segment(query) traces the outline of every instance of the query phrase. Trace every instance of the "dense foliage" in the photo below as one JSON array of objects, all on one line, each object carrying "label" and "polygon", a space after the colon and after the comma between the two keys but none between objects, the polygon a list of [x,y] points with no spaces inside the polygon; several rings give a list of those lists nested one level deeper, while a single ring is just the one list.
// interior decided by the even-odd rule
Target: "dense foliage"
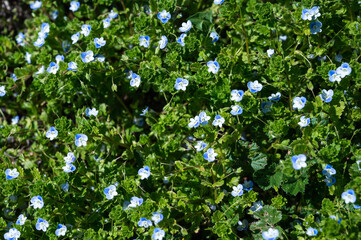
[{"label": "dense foliage", "polygon": [[83,1],[58,0],[26,1],[32,16],[23,22],[15,9],[12,14],[17,26],[2,29],[0,52],[0,112],[1,116],[0,141],[0,233],[7,239],[266,239],[361,239],[361,214],[360,210],[361,162],[361,66],[359,62],[361,39],[360,15],[361,4],[356,1],[326,0],[284,1],[222,0],[115,1],[111,0]]}]

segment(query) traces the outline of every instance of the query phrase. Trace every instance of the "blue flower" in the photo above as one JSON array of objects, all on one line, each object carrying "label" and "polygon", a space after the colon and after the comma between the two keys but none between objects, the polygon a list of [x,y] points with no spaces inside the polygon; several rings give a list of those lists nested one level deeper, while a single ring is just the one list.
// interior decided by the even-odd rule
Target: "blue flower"
[{"label": "blue flower", "polygon": [[248,224],[249,224],[247,220],[248,219],[243,219],[242,221],[238,221],[238,223],[237,230],[242,231],[247,229],[248,228]]},{"label": "blue flower", "polygon": [[297,123],[301,126],[299,127],[304,127],[308,126],[310,122],[310,118],[306,118],[305,116],[301,116],[300,120],[301,121]]},{"label": "blue flower", "polygon": [[94,56],[97,61],[100,62],[104,62],[105,61],[105,57],[102,55],[98,54]]},{"label": "blue flower", "polygon": [[86,52],[82,52],[81,54],[81,58],[84,63],[88,63],[94,60],[94,55],[93,51],[89,50]]},{"label": "blue flower", "polygon": [[314,20],[318,18],[317,17],[321,16],[320,12],[319,11],[319,7],[315,6],[316,7],[312,7],[310,10],[312,15],[312,19]]},{"label": "blue flower", "polygon": [[58,11],[56,10],[51,12],[50,11],[50,16],[53,20],[57,19],[58,15]]},{"label": "blue flower", "polygon": [[314,7],[311,9],[303,9],[302,12],[301,18],[304,20],[313,20],[318,19],[316,18],[322,15],[319,12],[319,7]]},{"label": "blue flower", "polygon": [[129,207],[134,207],[141,206],[143,202],[143,198],[139,198],[135,196],[131,198],[130,203],[128,206]]},{"label": "blue flower", "polygon": [[218,115],[216,115],[214,120],[212,124],[215,126],[219,126],[221,129],[223,122],[224,124],[225,120],[222,116]]},{"label": "blue flower", "polygon": [[95,116],[97,116],[99,111],[94,108],[90,109],[91,108],[86,108],[85,112],[88,117],[93,116],[97,117]]},{"label": "blue flower", "polygon": [[335,61],[340,62],[342,61],[343,56],[339,54],[338,53],[335,57]]},{"label": "blue flower", "polygon": [[8,232],[4,234],[4,239],[7,240],[15,240],[19,239],[21,235],[20,231],[19,231],[15,228],[10,228]]},{"label": "blue flower", "polygon": [[210,35],[210,36],[212,39],[212,43],[214,43],[219,40],[219,36],[216,32],[212,32]]},{"label": "blue flower", "polygon": [[32,44],[37,47],[42,47],[44,45],[45,41],[45,39],[40,37],[36,38],[38,39]]},{"label": "blue flower", "polygon": [[138,170],[138,174],[141,178],[141,180],[149,178],[149,177],[151,174],[149,166],[144,166],[146,167],[141,168]]},{"label": "blue flower", "polygon": [[251,82],[251,81],[247,83],[247,87],[248,87],[251,93],[255,93],[261,91],[263,87],[262,84],[258,82],[258,80],[257,80],[253,82]]},{"label": "blue flower", "polygon": [[55,232],[56,236],[65,236],[67,229],[67,227],[66,226],[62,224],[58,224],[57,229]]},{"label": "blue flower", "polygon": [[233,192],[232,190],[231,194],[233,197],[242,196],[243,194],[243,185],[241,184],[236,185],[238,186],[233,186]]},{"label": "blue flower", "polygon": [[268,230],[263,232],[262,235],[263,239],[266,240],[275,240],[279,235],[279,230],[277,229],[269,228]]},{"label": "blue flower", "polygon": [[187,86],[188,86],[189,82],[187,79],[179,78],[177,78],[176,81],[175,85],[175,89],[179,91],[180,90],[181,90],[185,91]]},{"label": "blue flower", "polygon": [[271,58],[274,54],[275,50],[274,52],[274,49],[268,49],[267,52],[268,57]]},{"label": "blue flower", "polygon": [[252,190],[254,184],[253,181],[250,180],[250,181],[245,180],[243,184],[243,186],[244,190],[248,191]]},{"label": "blue flower", "polygon": [[354,203],[353,207],[356,209],[360,209],[361,207],[360,205],[355,205]]},{"label": "blue flower", "polygon": [[212,162],[215,161],[215,157],[219,154],[215,152],[213,148],[209,148],[203,155],[204,159],[208,161],[208,162]]},{"label": "blue flower", "polygon": [[41,32],[44,33],[49,33],[50,31],[50,27],[49,23],[42,23],[41,28]]},{"label": "blue flower", "polygon": [[56,127],[50,127],[50,129],[46,132],[45,136],[51,140],[51,141],[55,138],[57,137],[58,133],[58,131],[54,128]]},{"label": "blue flower", "polygon": [[88,137],[84,134],[76,134],[75,137],[75,144],[77,147],[86,146],[87,144]]},{"label": "blue flower", "polygon": [[263,113],[266,113],[271,112],[272,106],[273,103],[271,102],[263,102],[262,101],[261,106]]},{"label": "blue flower", "polygon": [[330,70],[328,74],[329,76],[329,81],[332,82],[336,82],[334,81],[340,82],[342,78],[341,77],[341,76],[337,74],[335,70]]},{"label": "blue flower", "polygon": [[231,100],[236,102],[240,102],[242,99],[244,95],[244,91],[242,90],[232,90],[231,93]]},{"label": "blue flower", "polygon": [[300,154],[298,155],[292,156],[291,161],[293,165],[293,168],[296,170],[301,170],[299,169],[303,168],[307,167],[306,160],[306,156],[304,154]]},{"label": "blue flower", "polygon": [[195,148],[197,151],[201,151],[207,147],[207,143],[206,143],[202,141],[197,141],[197,145],[196,143]]},{"label": "blue flower", "polygon": [[178,39],[177,40],[177,41],[181,46],[185,46],[184,40],[187,35],[184,33],[182,33]]},{"label": "blue flower", "polygon": [[318,230],[311,227],[307,228],[306,234],[309,236],[316,236],[318,234]]},{"label": "blue flower", "polygon": [[211,61],[207,62],[208,70],[208,72],[213,72],[211,73],[215,74],[219,71],[220,67],[219,63],[218,63],[215,58],[215,61]]},{"label": "blue flower", "polygon": [[356,196],[354,190],[350,189],[345,192],[343,192],[341,196],[344,200],[346,204],[351,203],[355,203],[356,201]]},{"label": "blue flower", "polygon": [[41,230],[45,232],[46,232],[48,227],[49,227],[49,225],[48,221],[45,220],[41,218],[38,218],[36,225],[35,224],[36,229],[40,231]]},{"label": "blue flower", "polygon": [[71,43],[67,40],[66,40],[62,42],[62,46],[65,53],[66,52],[70,49],[71,45]]},{"label": "blue flower", "polygon": [[183,26],[178,29],[182,32],[187,32],[192,28],[192,24],[190,20],[186,21],[188,22],[183,22],[182,25]]},{"label": "blue flower", "polygon": [[243,108],[242,110],[241,106],[237,105],[232,105],[231,108],[232,109],[231,112],[232,115],[239,115],[243,113]]},{"label": "blue flower", "polygon": [[67,182],[61,185],[61,189],[65,192],[68,192],[69,188],[69,183]]},{"label": "blue flower", "polygon": [[34,207],[34,209],[40,208],[38,209],[41,209],[44,205],[44,203],[42,198],[39,194],[38,196],[35,196],[31,198],[30,202],[32,203],[29,205]]},{"label": "blue flower", "polygon": [[75,171],[76,169],[76,168],[73,164],[69,163],[68,163],[63,167],[63,169],[65,173],[69,173]]},{"label": "blue flower", "polygon": [[209,116],[207,116],[206,112],[202,111],[199,115],[199,120],[202,125],[207,125],[209,120],[210,120],[211,117]]},{"label": "blue flower", "polygon": [[103,20],[103,26],[104,28],[108,28],[110,25],[110,23],[111,19],[109,18],[107,18]]},{"label": "blue flower", "polygon": [[71,36],[72,44],[74,44],[79,40],[80,34],[78,31],[76,34],[74,34]]},{"label": "blue flower", "polygon": [[155,228],[153,231],[152,238],[154,240],[162,240],[163,238],[164,236],[165,238],[165,231],[159,228]]},{"label": "blue flower", "polygon": [[17,124],[19,120],[19,116],[15,116],[15,117],[11,119],[11,125],[16,125]]},{"label": "blue flower", "polygon": [[303,109],[306,103],[306,98],[304,97],[295,97],[293,100],[293,109],[299,109],[297,110]]},{"label": "blue flower", "polygon": [[164,49],[166,46],[168,41],[167,37],[163,35],[162,37],[161,35],[161,40],[159,42],[159,47],[160,49]]},{"label": "blue flower", "polygon": [[81,31],[81,35],[82,33],[85,37],[89,35],[91,30],[91,25],[84,24],[83,26],[82,24]]},{"label": "blue flower", "polygon": [[27,217],[24,216],[24,214],[20,214],[18,218],[19,219],[17,219],[15,224],[18,225],[24,225],[27,218]]},{"label": "blue flower", "polygon": [[150,37],[149,36],[145,36],[141,35],[139,38],[140,43],[139,44],[140,46],[144,46],[146,48],[150,47],[149,46]]},{"label": "blue flower", "polygon": [[218,4],[216,5],[221,4],[225,1],[223,0],[214,0],[214,4]]},{"label": "blue flower", "polygon": [[57,63],[53,62],[52,61],[47,69],[48,74],[49,73],[56,74],[59,69],[59,65]]},{"label": "blue flower", "polygon": [[310,27],[311,32],[312,34],[316,34],[320,32],[322,32],[321,26],[322,28],[322,23],[319,21],[314,21],[316,22],[311,22]]},{"label": "blue flower", "polygon": [[108,15],[109,18],[111,19],[115,19],[118,15],[118,13],[113,11],[112,9],[111,11]]},{"label": "blue flower", "polygon": [[12,169],[6,169],[5,172],[6,178],[7,180],[11,180],[17,178],[19,175],[19,173],[17,169],[15,167],[14,169],[10,170]]},{"label": "blue flower", "polygon": [[69,152],[65,158],[64,156],[64,159],[65,163],[69,164],[73,162],[75,162],[76,159],[74,153],[70,152]]},{"label": "blue flower", "polygon": [[26,60],[28,64],[31,64],[31,57],[32,55],[30,53],[26,52],[25,60]]},{"label": "blue flower", "polygon": [[107,199],[110,200],[114,198],[114,196],[116,196],[119,194],[116,191],[116,186],[114,185],[110,185],[110,186],[104,189],[103,191],[106,196]]},{"label": "blue flower", "polygon": [[143,109],[141,114],[139,115],[141,116],[145,116],[148,111],[149,107],[145,107],[147,108]]},{"label": "blue flower", "polygon": [[141,80],[140,76],[134,73],[132,73],[131,77],[130,86],[135,87],[139,87]]},{"label": "blue flower", "polygon": [[283,35],[279,36],[279,41],[286,41],[287,39],[287,35]]},{"label": "blue flower", "polygon": [[68,67],[67,70],[74,71],[74,72],[78,69],[77,65],[78,64],[72,61],[68,63]]},{"label": "blue flower", "polygon": [[271,94],[270,98],[269,96],[268,99],[271,101],[279,101],[281,96],[281,94],[282,93],[278,92],[275,94]]},{"label": "blue flower", "polygon": [[34,74],[36,75],[43,74],[45,70],[45,67],[42,65],[39,70]]},{"label": "blue flower", "polygon": [[193,128],[193,127],[195,128],[199,126],[200,124],[200,120],[199,116],[195,116],[194,118],[190,118],[190,122],[188,123],[188,127]]},{"label": "blue flower", "polygon": [[161,221],[163,220],[163,216],[162,214],[157,212],[153,212],[152,214],[152,218],[151,218],[154,222],[155,226],[156,225]]},{"label": "blue flower", "polygon": [[344,78],[344,77],[351,74],[352,70],[348,63],[342,63],[341,66],[336,69],[336,73],[342,77],[340,78]]},{"label": "blue flower", "polygon": [[263,207],[262,202],[260,201],[256,202],[255,201],[250,209],[253,213],[254,212],[261,210]]},{"label": "blue flower", "polygon": [[0,86],[0,97],[6,96],[5,95],[6,93],[5,86]]},{"label": "blue flower", "polygon": [[68,9],[74,12],[78,10],[80,6],[80,3],[76,1],[71,1],[70,4],[70,8]]},{"label": "blue flower", "polygon": [[33,10],[39,9],[41,7],[42,3],[41,1],[35,1],[35,2],[30,4],[30,8]]},{"label": "blue flower", "polygon": [[157,16],[160,21],[161,19],[161,21],[163,24],[167,22],[168,22],[171,17],[171,14],[165,10],[162,10],[164,11],[158,13]]},{"label": "blue flower", "polygon": [[95,47],[98,48],[99,48],[105,45],[106,43],[106,42],[103,37],[99,38],[94,38]]},{"label": "blue flower", "polygon": [[24,42],[25,38],[25,35],[21,32],[17,35],[16,40],[16,41],[19,45],[24,46],[25,44],[25,40]]},{"label": "blue flower", "polygon": [[337,180],[333,177],[330,177],[326,176],[326,179],[325,177],[324,181],[328,187],[332,186],[336,181]]},{"label": "blue flower", "polygon": [[304,20],[312,20],[313,15],[311,10],[307,9],[303,9],[302,12],[301,18]]},{"label": "blue flower", "polygon": [[60,61],[64,61],[64,56],[62,55],[57,55],[55,58],[55,59],[57,63],[58,65]]},{"label": "blue flower", "polygon": [[139,220],[138,225],[140,227],[142,227],[147,228],[153,225],[151,221],[143,217]]},{"label": "blue flower", "polygon": [[330,165],[329,164],[327,165],[326,166],[322,171],[322,174],[327,176],[328,177],[332,176],[332,175],[336,174],[336,170]]},{"label": "blue flower", "polygon": [[328,91],[324,89],[323,89],[321,94],[319,95],[322,101],[326,102],[324,103],[329,103],[332,99],[333,94],[334,94],[332,89],[328,90]]}]

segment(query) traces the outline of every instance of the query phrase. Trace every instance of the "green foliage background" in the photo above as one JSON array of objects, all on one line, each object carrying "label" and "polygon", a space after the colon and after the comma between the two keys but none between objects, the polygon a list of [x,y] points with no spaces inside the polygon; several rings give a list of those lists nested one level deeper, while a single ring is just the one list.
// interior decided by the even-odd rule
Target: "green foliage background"
[{"label": "green foliage background", "polygon": [[[54,232],[58,223],[71,224],[64,239],[151,239],[152,230],[137,227],[140,217],[150,218],[153,211],[162,211],[165,219],[158,226],[166,231],[166,239],[262,239],[261,233],[272,226],[280,230],[280,239],[307,239],[305,231],[309,226],[323,230],[313,239],[360,239],[361,213],[350,205],[345,205],[340,196],[346,189],[354,189],[358,198],[360,194],[361,174],[356,161],[361,160],[360,135],[361,66],[359,62],[361,41],[360,4],[356,1],[327,0],[294,2],[286,1],[227,0],[219,6],[205,0],[133,1],[82,1],[79,10],[74,13],[68,10],[70,0],[47,1],[24,22],[24,33],[29,44],[23,47],[16,44],[15,37],[18,32],[4,30],[0,40],[0,85],[5,85],[7,93],[0,100],[1,111],[0,192],[0,233],[5,233],[9,222],[15,222],[20,213],[29,214],[25,226],[17,226],[22,239],[56,239]],[[208,124],[192,130],[187,126],[190,118],[205,110],[212,118],[219,113],[227,120],[221,129]],[[309,22],[301,19],[301,9],[319,5],[321,14],[322,33],[310,34]],[[327,72],[341,65],[334,60],[337,53],[352,67],[352,74],[339,83],[330,83]],[[217,161],[210,163],[204,160],[201,152],[194,151],[194,141],[188,136],[205,141],[218,152]],[[230,115],[230,92],[234,89],[242,89],[246,92],[241,103],[243,114],[238,117]],[[58,54],[66,56],[57,74],[34,74],[43,64],[46,68]],[[64,53],[63,44],[86,23],[92,26],[89,37],[82,37]],[[232,188],[246,179],[255,182],[253,190],[235,198],[230,195]],[[50,32],[43,47],[37,48],[32,45],[43,22],[50,23]],[[329,163],[337,170],[335,185],[327,188],[321,170]],[[68,174],[63,172],[63,159],[69,151],[75,152],[77,171]],[[105,56],[105,62],[83,63],[79,54],[88,49]],[[185,20],[191,20],[194,26],[186,35],[184,48],[175,41],[180,34],[178,29]],[[271,113],[264,114],[260,106],[274,92],[282,92],[281,100],[273,104]],[[307,155],[307,168],[297,171],[292,168],[290,157],[302,153]],[[144,204],[137,209],[123,210],[123,203],[133,196],[144,197]],[[130,87],[125,70],[131,70],[141,76],[140,88]],[[112,200],[106,200],[102,189],[117,182],[118,195]],[[305,108],[299,111],[293,110],[291,100],[298,95],[308,98]],[[41,194],[45,203],[44,208],[35,210],[29,206],[30,197]],[[51,225],[46,233],[37,231],[34,227],[38,216],[48,220]],[[263,83],[263,90],[255,95],[247,91],[247,82],[255,80]],[[78,133],[86,134],[89,138],[87,147],[76,148],[73,137]],[[318,95],[322,89],[333,89],[335,93],[330,103],[323,103]],[[177,77],[187,78],[190,84],[185,92],[173,89]],[[5,180],[4,169],[16,167],[21,174],[16,180]],[[102,22],[113,8],[120,15],[104,30]],[[172,20],[162,25],[156,14],[164,9],[172,13]],[[209,73],[206,63],[216,58],[220,65],[220,71],[216,74]],[[146,165],[150,166],[151,177],[141,181],[136,171]],[[50,141],[44,135],[51,125],[60,132],[56,140]],[[139,35],[150,35],[150,48],[139,47]],[[96,107],[100,112],[96,118],[87,118],[85,112],[86,107]],[[250,224],[248,231],[237,231],[237,221],[247,219]],[[312,118],[310,125],[301,129],[297,123],[302,115]],[[96,49],[93,42],[94,37],[103,37],[107,41],[104,47]],[[167,35],[169,42],[163,51],[157,47],[161,35]],[[255,201],[263,201],[263,210],[252,213],[249,209]],[[78,62],[78,72],[66,71],[69,61]],[[215,30],[220,36],[219,41],[212,45],[209,34]],[[21,118],[18,125],[10,125],[11,118],[17,115]],[[26,52],[32,53],[32,64],[27,64],[24,57]],[[50,20],[49,12],[59,10],[58,19]],[[60,186],[69,181],[69,192],[62,191]],[[271,47],[276,50],[270,59],[265,51]],[[340,224],[329,218],[331,214],[343,219]],[[143,118],[139,115],[147,105],[150,111]],[[19,79],[15,82],[9,77],[14,72]],[[280,35],[287,35],[287,41],[279,41]],[[144,11],[144,5],[150,6],[151,14]],[[163,183],[166,176],[170,183]]]}]

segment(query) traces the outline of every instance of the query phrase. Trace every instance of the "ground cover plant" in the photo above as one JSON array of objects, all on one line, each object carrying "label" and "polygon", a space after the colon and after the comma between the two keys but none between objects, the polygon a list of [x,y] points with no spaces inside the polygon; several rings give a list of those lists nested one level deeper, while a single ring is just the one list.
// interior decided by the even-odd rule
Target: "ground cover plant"
[{"label": "ground cover plant", "polygon": [[360,185],[361,181],[361,111],[360,16],[361,2],[346,0],[264,1],[248,0],[187,0],[151,1],[104,0],[92,1],[4,1],[0,24],[0,135],[0,233],[6,239],[266,239],[361,239]]}]

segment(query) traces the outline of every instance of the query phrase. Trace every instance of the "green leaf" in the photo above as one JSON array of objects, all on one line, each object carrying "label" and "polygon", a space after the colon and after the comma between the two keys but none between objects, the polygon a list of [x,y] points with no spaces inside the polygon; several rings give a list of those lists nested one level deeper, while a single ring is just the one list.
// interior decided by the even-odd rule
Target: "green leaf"
[{"label": "green leaf", "polygon": [[209,31],[210,26],[213,21],[212,11],[210,10],[211,11],[199,12],[193,15],[188,18],[196,28],[201,31]]},{"label": "green leaf", "polygon": [[222,190],[216,199],[215,202],[217,204],[218,204],[222,201],[225,195],[225,194]]},{"label": "green leaf", "polygon": [[258,171],[262,169],[264,169],[267,164],[267,155],[263,153],[259,153],[257,154],[251,158],[251,164],[252,168],[256,171]]}]

